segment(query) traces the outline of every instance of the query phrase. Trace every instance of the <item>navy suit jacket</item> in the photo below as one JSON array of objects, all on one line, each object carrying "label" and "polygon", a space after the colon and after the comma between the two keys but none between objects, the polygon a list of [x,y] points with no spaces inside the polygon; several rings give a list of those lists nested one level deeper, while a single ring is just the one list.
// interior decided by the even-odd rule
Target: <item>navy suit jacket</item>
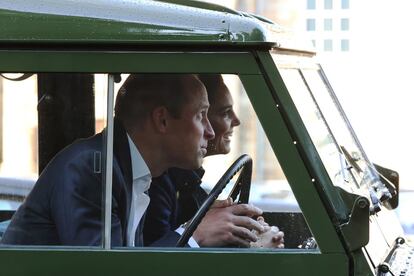
[{"label": "navy suit jacket", "polygon": [[149,190],[150,202],[145,219],[144,228],[144,245],[150,245],[162,237],[167,235],[176,229],[182,224],[192,218],[206,198],[207,194],[200,186],[201,182],[201,178],[205,171],[201,168],[197,170],[188,170],[172,168],[161,176],[153,179]]},{"label": "navy suit jacket", "polygon": [[[103,184],[102,179],[103,169],[103,132],[92,137],[79,140],[64,149],[56,155],[41,174],[33,189],[15,214],[1,241],[4,244],[41,245],[61,245],[100,246],[103,228],[102,219]],[[131,201],[132,181],[132,173],[130,153],[126,132],[119,122],[115,119],[114,136],[113,179],[112,198],[112,246],[126,246],[126,234]],[[158,246],[173,246],[179,238],[178,234],[169,232],[153,245]],[[136,246],[142,245],[142,225],[137,228]]]}]

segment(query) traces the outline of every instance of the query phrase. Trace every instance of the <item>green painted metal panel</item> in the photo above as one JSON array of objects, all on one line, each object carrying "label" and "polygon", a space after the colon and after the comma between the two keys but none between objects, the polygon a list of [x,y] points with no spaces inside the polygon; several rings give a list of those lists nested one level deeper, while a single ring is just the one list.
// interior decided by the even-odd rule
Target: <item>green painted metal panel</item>
[{"label": "green painted metal panel", "polygon": [[339,252],[343,253],[344,250],[337,233],[325,208],[321,200],[315,185],[305,166],[292,137],[287,128],[279,111],[276,103],[267,85],[265,80],[262,76],[240,75],[241,80],[267,136],[287,178],[309,226],[318,243],[320,249],[322,253]]},{"label": "green painted metal panel", "polygon": [[[113,20],[102,19],[73,16],[66,16],[45,14],[27,13],[4,10],[0,10],[0,23],[3,28],[0,28],[2,34],[1,41],[6,42],[45,42],[50,43],[54,42],[69,43],[105,43],[116,42],[117,44],[130,43],[141,41],[157,41],[159,44],[159,40],[170,41],[177,40],[177,37],[182,37],[189,41],[195,41],[199,40],[210,41],[208,40],[218,41],[227,34],[226,26],[211,32],[206,32],[202,33],[190,28],[187,29],[168,26],[157,27],[149,24],[139,24],[131,22],[121,22]],[[156,32],[163,29],[163,32]]]},{"label": "green painted metal panel", "polygon": [[103,0],[91,0],[87,1],[77,0],[1,0],[0,5],[0,41],[2,45],[17,45],[41,47],[45,46],[66,47],[84,45],[108,45],[144,47],[177,46],[210,48],[215,47],[225,47],[231,49],[238,47],[261,49],[270,49],[276,47],[295,49],[314,53],[314,47],[302,38],[296,36],[279,25],[264,18],[243,12],[239,12],[217,5],[195,1],[180,0],[170,1],[137,0],[133,1]]},{"label": "green painted metal panel", "polygon": [[[158,250],[152,249],[117,249],[106,251],[96,248],[0,248],[1,275],[164,275],[328,275],[374,275],[374,271],[368,263],[368,257],[364,249],[345,253],[344,244],[341,240],[338,221],[346,220],[350,211],[342,201],[332,184],[269,53],[262,51],[253,56],[249,49],[269,49],[275,45],[284,49],[297,49],[298,45],[280,26],[260,18],[214,5],[193,1],[175,0],[157,1],[139,0],[135,1],[97,0],[2,0],[0,6],[0,72],[70,72],[101,73],[114,72],[193,73],[212,73],[239,74],[251,101],[310,227],[318,242],[320,251],[304,250],[276,250],[272,251],[233,249]],[[170,51],[176,46],[186,46],[174,52]],[[229,52],[215,52],[224,48]],[[165,52],[154,52],[161,48]]]},{"label": "green painted metal panel", "polygon": [[375,271],[375,269],[369,261],[370,258],[366,252],[367,251],[363,248],[353,252],[349,255],[350,259],[350,261],[352,264],[352,268],[353,272],[352,275],[364,276],[368,276],[377,275]]},{"label": "green painted metal panel", "polygon": [[90,52],[82,51],[14,51],[0,50],[0,71],[5,72],[87,72],[96,73],[119,72],[150,72],[157,73],[165,72],[188,73],[208,73],[213,72],[232,73],[255,74],[259,73],[254,57],[249,52],[230,52],[226,53],[208,52],[201,53],[187,52],[127,52],[99,51]]},{"label": "green painted metal panel", "polygon": [[342,276],[348,275],[349,266],[346,255],[340,254],[325,254],[311,253],[304,250],[302,252],[285,250],[272,252],[255,252],[244,250],[221,251],[215,250],[203,251],[193,250],[173,251],[115,250],[111,251],[63,250],[40,250],[33,249],[29,250],[0,250],[0,264],[2,268],[2,275],[12,276],[33,275],[45,276],[52,275],[68,276],[81,275],[97,275],[101,276],[108,275],[178,275],[182,276],[241,275],[270,276],[275,275]]},{"label": "green painted metal panel", "polygon": [[192,1],[150,1],[146,0],[128,1],[105,1],[93,0],[87,1],[61,0],[57,2],[53,0],[3,0],[0,4],[0,42],[8,42],[85,43],[141,43],[152,42],[158,45],[163,42],[185,44],[189,44],[199,41],[221,44],[236,43],[248,44],[252,42],[273,45],[275,41],[273,35],[281,30],[280,26],[260,18],[237,12],[220,6]]}]

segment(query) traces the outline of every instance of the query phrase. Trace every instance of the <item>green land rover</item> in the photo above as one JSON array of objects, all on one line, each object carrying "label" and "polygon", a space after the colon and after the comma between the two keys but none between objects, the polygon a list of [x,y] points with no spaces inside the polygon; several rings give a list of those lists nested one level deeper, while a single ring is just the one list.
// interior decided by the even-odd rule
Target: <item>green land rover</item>
[{"label": "green land rover", "polygon": [[[90,247],[0,245],[0,275],[316,275],[321,276],[370,275],[413,275],[413,249],[405,237],[394,211],[398,204],[398,173],[373,164],[365,153],[317,59],[312,47],[278,25],[258,16],[196,1],[170,0],[159,1],[141,0],[1,0],[0,5],[0,146],[0,225],[6,227],[15,210],[29,193],[42,170],[58,151],[78,138],[88,137],[106,128],[105,149],[96,170],[105,175],[103,200],[102,231],[103,238],[100,246]],[[127,75],[132,73],[221,74],[232,93],[241,124],[235,132],[231,154],[205,161],[205,188],[209,190],[224,172],[223,167],[245,153],[253,159],[253,167],[249,170],[243,160],[242,181],[229,181],[234,171],[226,174],[212,191],[204,209],[222,193],[233,196],[226,186],[242,184],[240,198],[250,201],[262,208],[267,221],[285,232],[285,248],[197,248],[115,247],[111,245],[111,173],[112,159],[113,101],[118,88]],[[195,228],[199,217],[191,220]]]}]

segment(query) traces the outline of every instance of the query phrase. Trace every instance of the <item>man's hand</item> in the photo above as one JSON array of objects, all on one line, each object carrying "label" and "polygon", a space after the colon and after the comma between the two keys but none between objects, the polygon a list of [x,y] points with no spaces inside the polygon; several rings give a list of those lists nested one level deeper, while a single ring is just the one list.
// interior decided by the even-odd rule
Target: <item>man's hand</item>
[{"label": "man's hand", "polygon": [[284,248],[284,232],[280,231],[278,227],[274,226],[270,226],[265,222],[263,217],[260,217],[256,220],[263,225],[265,229],[262,233],[254,233],[258,235],[258,240],[250,243],[250,247],[259,248]]},{"label": "man's hand", "polygon": [[257,241],[257,237],[256,233],[265,231],[265,226],[258,221],[252,218],[262,214],[262,210],[250,204],[240,204],[234,205],[230,198],[229,200],[216,201],[207,213],[195,231],[193,237],[198,244],[202,247],[238,246],[245,247],[249,247],[251,242]]}]

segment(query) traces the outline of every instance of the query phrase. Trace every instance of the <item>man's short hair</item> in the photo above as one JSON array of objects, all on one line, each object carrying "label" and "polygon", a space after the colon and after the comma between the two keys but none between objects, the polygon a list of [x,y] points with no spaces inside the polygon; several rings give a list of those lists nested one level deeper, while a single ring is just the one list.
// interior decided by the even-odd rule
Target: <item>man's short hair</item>
[{"label": "man's short hair", "polygon": [[209,103],[211,104],[215,102],[215,98],[218,91],[222,88],[227,88],[227,87],[224,82],[221,74],[198,74],[197,76],[206,88],[208,96]]},{"label": "man's short hair", "polygon": [[195,75],[189,74],[131,74],[126,80],[120,89],[116,98],[115,109],[115,116],[123,123],[126,128],[134,127],[138,123],[143,122],[156,107],[163,106],[168,110],[173,117],[180,118],[183,107],[189,100],[189,91],[197,85],[203,86]]}]

